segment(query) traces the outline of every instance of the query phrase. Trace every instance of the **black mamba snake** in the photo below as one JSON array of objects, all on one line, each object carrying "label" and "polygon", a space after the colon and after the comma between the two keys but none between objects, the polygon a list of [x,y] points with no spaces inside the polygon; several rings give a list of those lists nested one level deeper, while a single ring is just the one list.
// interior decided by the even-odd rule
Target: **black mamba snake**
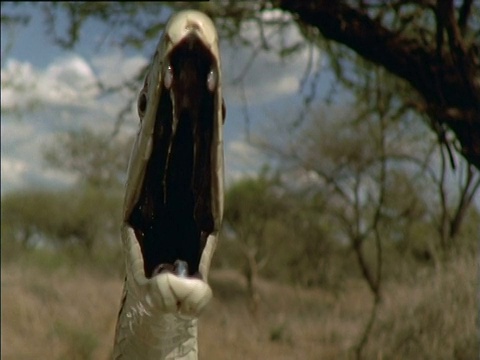
[{"label": "black mamba snake", "polygon": [[179,12],[170,18],[157,48],[138,99],[138,111],[140,118],[140,128],[130,157],[123,212],[122,237],[126,269],[126,276],[122,303],[117,322],[113,359],[197,359],[197,317],[213,295],[207,280],[212,256],[217,243],[223,212],[223,140],[222,128],[225,112],[221,89],[221,67],[217,33],[211,20],[201,12],[190,10]]}]

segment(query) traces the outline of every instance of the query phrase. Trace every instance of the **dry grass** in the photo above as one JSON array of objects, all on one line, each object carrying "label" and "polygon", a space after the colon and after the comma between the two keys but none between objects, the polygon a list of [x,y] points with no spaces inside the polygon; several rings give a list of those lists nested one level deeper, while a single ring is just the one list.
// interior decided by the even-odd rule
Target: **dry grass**
[{"label": "dry grass", "polygon": [[371,341],[368,352],[384,359],[449,359],[466,360],[479,358],[478,308],[478,265],[473,256],[455,260],[434,272],[430,271],[421,272],[409,283],[398,284],[392,283],[387,286],[379,318],[374,329],[375,339]]},{"label": "dry grass", "polygon": [[106,279],[81,270],[61,269],[54,273],[44,272],[34,267],[23,267],[11,264],[2,266],[2,328],[1,337],[2,359],[107,359],[111,345],[111,335],[113,330],[121,292],[121,281],[114,279]]},{"label": "dry grass", "polygon": [[[336,295],[320,289],[305,289],[264,281],[260,282],[261,302],[255,316],[249,311],[244,284],[241,277],[235,271],[213,271],[211,281],[216,296],[200,320],[200,359],[353,359],[353,349],[368,318],[371,302],[370,295],[361,281],[353,281],[345,284],[344,291]],[[63,267],[49,272],[36,264],[20,265],[10,262],[2,264],[2,328],[1,337],[2,359],[107,359],[110,354],[122,283],[119,277],[110,277],[80,268]],[[478,340],[476,330],[476,267],[475,258],[458,259],[439,271],[426,271],[419,275],[410,283],[389,283],[385,285],[385,293],[372,334],[364,353],[366,359],[472,359],[478,357]]]}]

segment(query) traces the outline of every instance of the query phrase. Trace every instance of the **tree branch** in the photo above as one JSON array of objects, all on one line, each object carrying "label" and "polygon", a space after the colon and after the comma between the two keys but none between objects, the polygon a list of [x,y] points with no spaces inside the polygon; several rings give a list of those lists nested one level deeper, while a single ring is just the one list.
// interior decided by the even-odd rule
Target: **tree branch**
[{"label": "tree branch", "polygon": [[464,36],[467,28],[468,19],[469,19],[473,2],[473,0],[464,0],[459,12],[458,25],[459,28],[461,32],[462,36]]},{"label": "tree branch", "polygon": [[[413,38],[387,28],[377,19],[371,19],[366,11],[356,9],[340,1],[325,0],[311,1],[279,0],[279,7],[292,13],[299,23],[316,28],[327,38],[348,46],[365,59],[384,67],[393,74],[406,80],[422,95],[429,107],[428,113],[434,123],[445,124],[454,131],[462,146],[462,155],[480,170],[480,106],[480,74],[474,62],[479,60],[469,54],[461,37],[461,32],[454,19],[450,0],[440,2],[446,4],[446,13],[445,26],[448,36],[451,57],[443,55],[439,57],[435,48],[428,44],[426,45]],[[455,117],[448,116],[452,112],[462,115]],[[438,113],[443,115],[437,118]]]}]

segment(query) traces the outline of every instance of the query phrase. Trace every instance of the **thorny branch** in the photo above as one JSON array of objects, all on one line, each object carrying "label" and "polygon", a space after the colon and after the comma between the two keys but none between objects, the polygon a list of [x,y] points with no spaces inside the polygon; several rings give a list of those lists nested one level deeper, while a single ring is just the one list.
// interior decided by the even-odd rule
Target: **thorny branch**
[{"label": "thorny branch", "polygon": [[[462,36],[466,31],[471,9],[470,1],[465,0],[461,8],[459,17],[456,21],[452,0],[439,0],[435,8],[435,17],[437,25],[437,46],[433,47],[388,27],[385,22],[371,16],[369,12],[368,2],[364,2],[364,7],[350,5],[342,1],[304,1],[284,0],[278,2],[280,8],[293,14],[297,22],[318,29],[324,37],[346,45],[364,58],[382,66],[393,74],[408,81],[422,96],[428,107],[428,113],[433,123],[450,128],[455,134],[461,145],[461,153],[471,164],[480,169],[480,101],[479,44],[468,41]],[[448,52],[443,50],[444,31],[448,40]],[[423,6],[431,7],[433,2],[422,2]]]}]

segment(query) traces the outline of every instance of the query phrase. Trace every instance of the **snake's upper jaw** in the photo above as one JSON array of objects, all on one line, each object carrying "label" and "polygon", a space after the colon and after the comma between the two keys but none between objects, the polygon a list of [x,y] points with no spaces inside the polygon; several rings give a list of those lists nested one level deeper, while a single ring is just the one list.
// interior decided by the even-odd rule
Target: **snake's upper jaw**
[{"label": "snake's upper jaw", "polygon": [[138,110],[141,120],[140,128],[130,160],[124,210],[124,222],[132,228],[141,250],[145,277],[150,278],[159,273],[170,271],[185,277],[204,277],[208,271],[221,221],[223,209],[223,151],[222,128],[224,113],[221,91],[221,77],[217,35],[211,20],[203,14],[193,11],[186,11],[178,14],[168,22],[164,36],[159,44],[138,100]]}]

